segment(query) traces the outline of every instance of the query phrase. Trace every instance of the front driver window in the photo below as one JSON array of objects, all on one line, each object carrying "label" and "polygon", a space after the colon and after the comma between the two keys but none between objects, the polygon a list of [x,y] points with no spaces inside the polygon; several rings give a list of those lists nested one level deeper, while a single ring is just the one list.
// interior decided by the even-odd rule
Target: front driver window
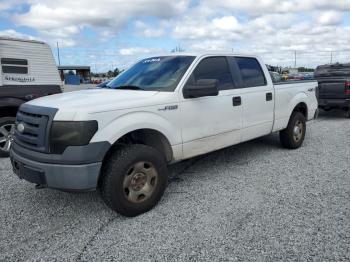
[{"label": "front driver window", "polygon": [[233,89],[234,85],[227,61],[225,57],[209,57],[203,59],[197,66],[188,80],[187,84],[193,84],[197,81],[201,79],[217,79],[219,82],[218,86],[219,90],[224,90]]}]

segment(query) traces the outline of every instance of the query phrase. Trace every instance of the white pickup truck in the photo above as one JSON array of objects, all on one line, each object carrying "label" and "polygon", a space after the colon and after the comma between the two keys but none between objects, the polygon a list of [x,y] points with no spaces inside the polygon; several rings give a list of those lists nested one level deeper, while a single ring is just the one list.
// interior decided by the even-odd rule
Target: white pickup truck
[{"label": "white pickup truck", "polygon": [[166,187],[167,181],[167,165],[176,162],[279,131],[282,145],[287,148],[295,149],[302,145],[306,130],[306,121],[314,118],[317,113],[317,102],[315,91],[317,83],[312,81],[274,84],[265,65],[255,56],[224,54],[181,54],[148,58],[140,61],[110,82],[106,88],[94,89],[55,95],[34,100],[22,105],[17,115],[14,139],[10,152],[14,172],[20,177],[39,186],[71,191],[101,189],[102,196],[108,206],[125,216],[135,216],[151,209],[160,199]]}]

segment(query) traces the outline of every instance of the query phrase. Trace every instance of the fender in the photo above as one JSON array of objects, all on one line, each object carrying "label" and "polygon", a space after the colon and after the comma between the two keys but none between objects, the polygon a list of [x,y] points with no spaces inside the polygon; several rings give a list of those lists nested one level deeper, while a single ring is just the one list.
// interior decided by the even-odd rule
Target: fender
[{"label": "fender", "polygon": [[304,92],[300,92],[290,101],[289,106],[289,113],[288,117],[290,117],[295,107],[300,103],[304,103],[307,107],[308,109],[308,97],[306,93]]},{"label": "fender", "polygon": [[3,107],[18,107],[22,104],[26,102],[26,101],[23,100],[18,98],[10,97],[2,97],[4,98],[0,98],[0,110]]},{"label": "fender", "polygon": [[290,100],[289,101],[287,105],[285,105],[281,104],[285,101],[281,101],[276,107],[277,111],[275,111],[275,120],[272,132],[282,130],[287,127],[290,117],[295,107],[300,103],[304,103],[308,106],[308,97],[306,93],[304,92],[299,92]]},{"label": "fender", "polygon": [[120,138],[126,134],[133,131],[140,129],[152,129],[157,131],[163,134],[168,140],[171,146],[174,146],[182,143],[181,136],[181,132],[180,128],[174,125],[166,119],[159,115],[155,113],[151,112],[139,111],[135,111],[137,112],[132,112],[121,115],[105,126],[95,134],[91,141],[92,142],[107,141],[111,144],[113,144]]}]

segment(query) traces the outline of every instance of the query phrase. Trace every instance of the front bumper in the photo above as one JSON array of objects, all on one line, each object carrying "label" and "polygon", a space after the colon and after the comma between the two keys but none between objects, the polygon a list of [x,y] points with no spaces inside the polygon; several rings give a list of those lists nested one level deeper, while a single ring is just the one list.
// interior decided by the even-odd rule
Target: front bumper
[{"label": "front bumper", "polygon": [[[59,155],[45,154],[29,150],[13,143],[10,152],[10,157],[14,173],[20,178],[32,183],[38,184],[46,187],[71,191],[88,191],[95,190],[97,186],[103,159],[110,145],[104,141],[97,144],[91,144],[81,147],[72,147],[65,151],[63,155]],[[92,161],[92,155],[94,160]]]},{"label": "front bumper", "polygon": [[102,162],[88,164],[74,165],[52,164],[42,163],[27,159],[20,156],[11,149],[10,154],[11,162],[13,167],[14,173],[18,175],[22,179],[26,180],[29,182],[52,188],[66,190],[88,191],[96,189],[99,175],[102,164]]}]

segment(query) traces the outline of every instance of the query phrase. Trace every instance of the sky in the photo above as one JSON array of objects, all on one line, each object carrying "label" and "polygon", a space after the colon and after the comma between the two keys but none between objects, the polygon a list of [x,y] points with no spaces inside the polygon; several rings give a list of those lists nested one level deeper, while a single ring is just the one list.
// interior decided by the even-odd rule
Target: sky
[{"label": "sky", "polygon": [[312,67],[331,62],[350,62],[350,0],[201,0],[54,0],[0,0],[0,36],[6,36],[41,40],[50,44],[57,62],[56,42],[60,48],[61,65],[90,65],[93,72],[100,72],[115,68],[124,69],[139,59],[169,53],[178,46],[187,52],[203,52],[220,51],[260,55],[268,64],[280,66],[294,66],[296,53],[296,65]]}]

